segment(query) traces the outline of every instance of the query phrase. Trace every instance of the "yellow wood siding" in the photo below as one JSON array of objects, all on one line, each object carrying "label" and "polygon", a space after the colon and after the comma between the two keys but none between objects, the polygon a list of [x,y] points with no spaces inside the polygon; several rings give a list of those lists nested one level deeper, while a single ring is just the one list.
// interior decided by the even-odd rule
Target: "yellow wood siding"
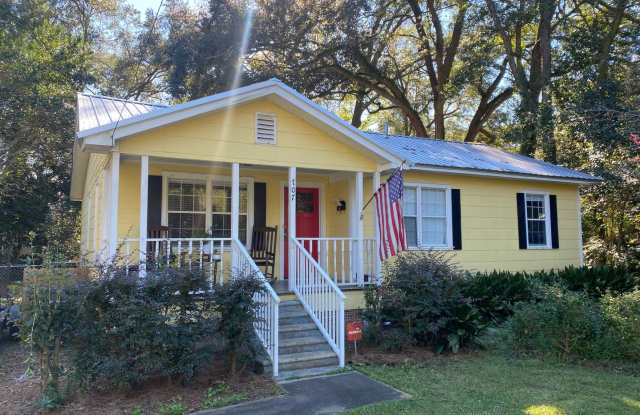
[{"label": "yellow wood siding", "polygon": [[[375,158],[361,150],[343,143],[267,99],[262,99],[238,106],[230,110],[211,113],[146,132],[121,140],[118,146],[123,153],[148,155],[168,158],[228,162],[232,160],[240,163],[276,166],[291,166],[352,171],[374,171],[376,167]],[[271,113],[277,116],[277,144],[256,144],[255,131],[255,117],[257,112]]]},{"label": "yellow wood siding", "polygon": [[[569,265],[578,265],[580,260],[579,225],[577,201],[578,189],[577,185],[502,179],[456,175],[440,175],[417,172],[408,172],[405,176],[405,182],[444,185],[461,190],[461,209],[462,251],[453,251],[456,260],[464,269],[485,271],[494,269],[509,270],[536,270],[563,267]],[[559,239],[559,249],[519,249],[517,217],[516,193],[528,191],[548,192],[557,196]]]},{"label": "yellow wood siding", "polygon": [[104,169],[109,160],[108,156],[101,154],[91,154],[89,160],[83,196],[81,216],[82,235],[81,242],[81,252],[84,258],[88,261],[94,261],[96,258],[96,253],[103,249],[104,245],[102,238],[104,226],[104,182],[105,178]]}]

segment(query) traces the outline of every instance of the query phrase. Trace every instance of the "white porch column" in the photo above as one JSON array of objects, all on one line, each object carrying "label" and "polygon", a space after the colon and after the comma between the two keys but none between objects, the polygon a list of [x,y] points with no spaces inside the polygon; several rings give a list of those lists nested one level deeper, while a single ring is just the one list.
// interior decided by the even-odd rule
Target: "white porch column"
[{"label": "white porch column", "polygon": [[356,232],[356,272],[358,285],[362,285],[364,282],[364,219],[362,215],[364,187],[364,179],[363,172],[356,172],[355,191],[355,206],[354,206],[356,213],[355,217],[357,221],[355,230]]},{"label": "white porch column", "polygon": [[289,252],[288,253],[288,286],[290,291],[293,290],[295,283],[296,266],[295,249],[294,244],[289,241],[296,238],[296,206],[297,202],[296,181],[296,167],[289,167],[288,178],[288,222],[287,237],[290,239],[287,242]]},{"label": "white porch column", "polygon": [[111,155],[110,181],[109,214],[109,226],[108,235],[109,259],[113,259],[117,252],[118,246],[118,217],[119,195],[119,182],[120,160],[120,152],[117,150],[112,150]]},{"label": "white porch column", "polygon": [[148,195],[149,155],[141,155],[140,172],[140,200],[139,223],[139,256],[140,254],[139,276],[143,278],[146,276],[147,244],[147,233]]},{"label": "white porch column", "polygon": [[[239,200],[240,182],[239,163],[232,163],[232,172],[231,195],[231,232],[232,244],[238,239],[239,233]],[[238,259],[234,253],[232,259],[232,268],[238,268]],[[235,252],[235,250],[231,251]]]},{"label": "white porch column", "polygon": [[[374,269],[376,281],[376,285],[380,285],[382,281],[381,276],[381,263],[379,254],[380,238],[380,232],[379,225],[377,219],[377,203],[374,198],[373,203],[374,216],[375,238],[375,252],[373,253],[374,257]],[[376,192],[380,186],[380,171],[373,172],[372,185],[372,193]]]}]

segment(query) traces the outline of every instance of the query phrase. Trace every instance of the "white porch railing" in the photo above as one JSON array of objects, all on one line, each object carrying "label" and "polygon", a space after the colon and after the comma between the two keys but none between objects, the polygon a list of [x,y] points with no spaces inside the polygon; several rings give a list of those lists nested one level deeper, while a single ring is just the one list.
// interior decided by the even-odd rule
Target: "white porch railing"
[{"label": "white porch railing", "polygon": [[[205,269],[210,275],[212,281],[221,284],[228,275],[230,270],[229,264],[230,260],[228,254],[231,248],[231,238],[147,238],[146,246],[148,251],[143,255],[147,269],[151,269],[172,266],[191,269]],[[134,266],[139,266],[140,260],[139,239],[135,238],[120,239],[119,252],[126,267],[127,274]]]},{"label": "white porch railing", "polygon": [[299,241],[290,236],[290,242],[293,246],[294,269],[293,273],[293,291],[332,348],[339,357],[339,367],[344,367],[345,360],[344,337],[344,303],[345,297],[342,291],[307,250],[303,246]]},{"label": "white porch railing", "polygon": [[278,376],[279,356],[279,308],[280,298],[265,278],[263,274],[253,260],[242,243],[237,239],[233,239],[232,244],[232,254],[234,261],[232,272],[234,277],[250,274],[262,279],[263,283],[264,291],[256,294],[254,299],[259,306],[257,313],[257,318],[254,324],[254,328],[268,355],[272,363],[273,373],[274,377]]},{"label": "white porch railing", "polygon": [[377,247],[375,239],[371,238],[367,238],[363,239],[363,275],[358,275],[357,271],[356,256],[358,251],[357,246],[359,242],[357,238],[339,237],[308,238],[298,237],[297,239],[302,245],[313,257],[333,280],[338,286],[361,286],[369,284],[374,284],[376,281],[376,263]]}]

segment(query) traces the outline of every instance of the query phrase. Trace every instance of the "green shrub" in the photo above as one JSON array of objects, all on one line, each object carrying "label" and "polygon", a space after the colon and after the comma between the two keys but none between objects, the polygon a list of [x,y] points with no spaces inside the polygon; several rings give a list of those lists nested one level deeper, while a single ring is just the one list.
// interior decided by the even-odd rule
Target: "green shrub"
[{"label": "green shrub", "polygon": [[567,288],[574,291],[585,291],[591,296],[597,298],[601,297],[608,293],[619,294],[632,291],[640,287],[640,273],[635,269],[625,266],[605,266],[594,267],[569,267],[555,272],[559,280],[566,284]]},{"label": "green shrub", "polygon": [[620,266],[614,267],[602,266],[600,267],[567,267],[561,270],[541,271],[530,273],[522,272],[497,271],[468,274],[463,286],[464,295],[472,299],[474,304],[478,309],[484,322],[500,323],[512,315],[514,305],[519,302],[527,302],[534,299],[536,288],[541,285],[556,285],[560,284],[572,291],[587,292],[592,298],[599,298],[608,293],[618,294],[632,291],[640,285],[640,278],[637,270],[627,267]]},{"label": "green shrub", "polygon": [[168,268],[155,272],[149,272],[143,280],[133,274],[127,275],[123,271],[118,270],[91,282],[78,286],[77,295],[69,299],[76,313],[74,334],[68,340],[77,379],[85,385],[98,383],[126,388],[134,388],[152,377],[163,376],[186,381],[194,376],[197,368],[211,359],[211,348],[201,346],[202,341],[213,332],[213,323],[211,317],[211,294],[208,290],[208,279],[203,272]]},{"label": "green shrub", "polygon": [[264,290],[261,280],[252,274],[239,275],[223,286],[217,287],[214,293],[215,310],[220,318],[216,330],[225,341],[225,348],[228,358],[228,365],[231,376],[235,376],[238,372],[243,370],[249,363],[253,362],[258,352],[258,346],[255,340],[254,324],[256,320],[256,311],[260,304],[255,300],[256,294]]},{"label": "green shrub", "polygon": [[603,316],[606,326],[606,335],[601,338],[600,345],[601,354],[611,359],[623,359],[640,362],[640,289],[632,292],[617,296],[605,295],[601,301]]},{"label": "green shrub", "polygon": [[413,344],[413,339],[405,331],[400,328],[389,328],[381,332],[380,343],[379,343],[382,350],[389,352],[399,352],[403,350],[409,346]]},{"label": "green shrub", "polygon": [[603,324],[599,307],[596,301],[583,293],[569,291],[559,286],[548,286],[543,288],[541,298],[537,301],[515,304],[514,313],[508,324],[512,349],[519,353],[550,355],[565,359],[572,356],[591,357],[595,354],[594,345],[603,332]]},{"label": "green shrub", "polygon": [[523,272],[518,272],[495,271],[488,273],[484,273],[468,274],[462,288],[463,293],[472,300],[479,312],[483,321],[487,323],[491,322],[498,323],[503,321],[512,314],[514,305],[519,302],[530,301],[533,296],[533,286],[534,282],[532,276]]},{"label": "green shrub", "polygon": [[436,351],[458,351],[460,347],[472,343],[484,328],[477,310],[461,290],[462,275],[445,252],[406,252],[385,264],[382,287],[370,289],[365,296],[365,308],[364,317],[367,321],[370,333],[367,338],[384,342],[383,324],[390,327],[400,327],[415,343],[433,346]]}]

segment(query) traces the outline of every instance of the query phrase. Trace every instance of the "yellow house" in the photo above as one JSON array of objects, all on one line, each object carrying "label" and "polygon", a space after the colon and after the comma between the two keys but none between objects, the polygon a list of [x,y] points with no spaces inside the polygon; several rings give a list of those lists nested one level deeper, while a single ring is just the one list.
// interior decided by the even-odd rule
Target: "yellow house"
[{"label": "yellow house", "polygon": [[77,138],[74,148],[71,198],[82,202],[82,251],[89,262],[119,257],[131,271],[143,277],[155,267],[168,265],[205,269],[214,285],[248,269],[266,278],[257,333],[265,348],[275,375],[294,374],[300,369],[344,366],[344,311],[362,308],[362,287],[376,282],[380,272],[375,202],[362,209],[380,184],[398,165],[405,164],[403,210],[408,248],[449,250],[464,270],[538,270],[583,264],[579,186],[597,181],[596,177],[483,145],[362,132],[279,81],[271,80],[173,106],[163,106],[78,93]]}]

